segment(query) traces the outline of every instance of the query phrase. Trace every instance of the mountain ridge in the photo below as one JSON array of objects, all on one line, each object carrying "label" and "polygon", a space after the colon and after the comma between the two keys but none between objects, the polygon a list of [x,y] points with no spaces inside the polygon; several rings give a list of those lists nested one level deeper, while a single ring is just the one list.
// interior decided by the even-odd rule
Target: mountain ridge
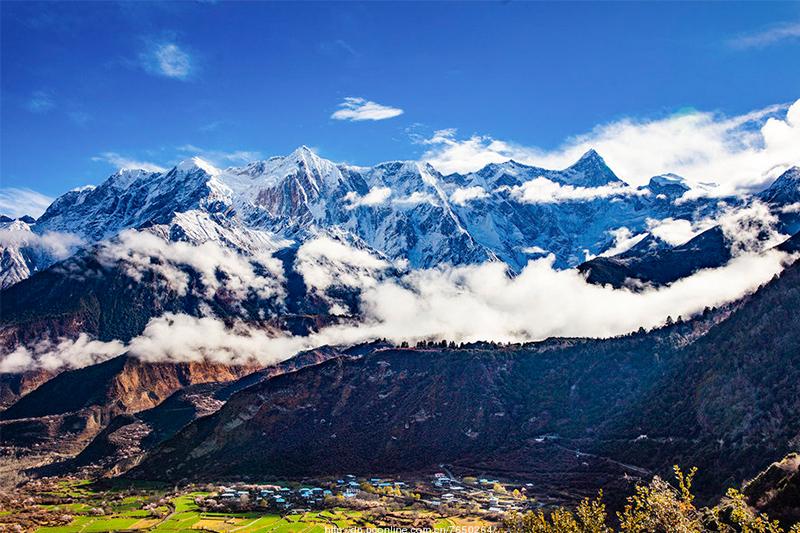
[{"label": "mountain ridge", "polygon": [[[338,164],[318,156],[305,146],[289,154],[221,170],[195,157],[161,173],[129,169],[119,170],[98,186],[77,189],[60,196],[29,229],[33,235],[70,235],[88,245],[116,236],[123,230],[174,224],[181,214],[197,212],[207,218],[206,229],[196,225],[187,234],[166,237],[199,241],[212,239],[227,245],[242,246],[213,235],[220,232],[210,226],[226,225],[240,236],[264,231],[276,239],[302,240],[319,231],[344,231],[359,239],[375,251],[391,259],[407,258],[413,268],[429,268],[445,263],[459,265],[500,259],[519,272],[531,257],[525,250],[536,247],[555,254],[557,266],[574,266],[582,262],[584,250],[595,255],[613,244],[608,232],[623,225],[634,231],[644,230],[646,220],[672,217],[693,219],[715,213],[715,201],[701,198],[678,202],[680,190],[656,180],[634,190],[615,175],[600,155],[592,149],[565,170],[549,170],[513,162],[490,164],[474,173],[442,175],[428,164],[415,161],[390,161],[367,167]],[[567,198],[553,202],[527,199],[526,190],[534,182],[551,187],[578,188],[585,197]],[[17,259],[14,264],[25,265],[3,280],[4,288],[53,263],[53,258]],[[19,249],[9,245],[3,254],[20,254]]]}]

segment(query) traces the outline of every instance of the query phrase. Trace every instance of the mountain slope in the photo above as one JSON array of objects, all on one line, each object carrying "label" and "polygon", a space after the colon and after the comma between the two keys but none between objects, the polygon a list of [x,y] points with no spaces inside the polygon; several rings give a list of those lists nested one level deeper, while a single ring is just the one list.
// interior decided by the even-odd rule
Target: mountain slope
[{"label": "mountain slope", "polygon": [[[216,415],[197,421],[155,451],[133,475],[137,477],[232,476],[243,474],[303,475],[351,472],[369,473],[428,468],[445,461],[469,467],[533,442],[532,438],[554,432],[573,438],[584,437],[663,372],[678,343],[703,325],[687,324],[648,335],[641,334],[605,341],[559,339],[535,345],[504,348],[486,344],[462,349],[387,349],[375,351],[358,360],[337,359],[266,381],[237,393]],[[524,476],[546,463],[547,448],[530,452],[522,462],[510,463],[503,468]]]},{"label": "mountain slope", "polygon": [[171,437],[186,425],[199,417],[208,415],[216,411],[236,392],[275,376],[320,363],[335,357],[358,357],[362,351],[374,349],[381,344],[374,343],[342,350],[327,347],[306,351],[280,363],[232,380],[194,384],[179,389],[159,404],[144,411],[124,413],[113,418],[108,424],[75,458],[48,469],[52,471],[71,471],[76,468],[90,466],[97,472],[120,474],[137,463],[143,453]]},{"label": "mountain slope", "polygon": [[56,445],[62,451],[79,446],[95,435],[116,415],[136,412],[155,407],[176,391],[191,384],[230,381],[257,370],[257,368],[208,363],[144,363],[137,359],[123,355],[98,364],[75,370],[63,372],[22,397],[0,413],[0,426],[5,444],[28,446],[35,443],[46,446]]},{"label": "mountain slope", "polygon": [[664,285],[688,276],[701,269],[721,267],[731,259],[731,246],[721,229],[717,226],[703,232],[685,243],[674,247],[664,247],[656,246],[651,249],[644,248],[651,241],[641,243],[627,252],[611,257],[596,257],[578,266],[578,270],[586,275],[588,282],[598,284],[609,284],[617,288],[633,283],[642,282],[657,285]]},{"label": "mountain slope", "polygon": [[626,473],[633,475],[668,471],[674,463],[700,466],[700,493],[715,494],[724,486],[736,485],[797,445],[800,338],[797,308],[800,303],[800,266],[796,265],[733,310],[730,317],[714,325],[725,314],[660,330],[601,341],[556,339],[536,345],[510,347],[476,346],[460,349],[427,348],[379,350],[359,360],[338,359],[269,380],[239,392],[218,412],[194,423],[152,452],[130,475],[140,479],[215,478],[248,474],[296,476],[331,473],[375,473],[432,468],[443,462],[477,472],[503,472],[514,477],[595,490]]},{"label": "mountain slope", "polygon": [[[800,303],[800,265],[796,264],[751,297],[727,319],[682,352],[678,364],[654,387],[636,402],[628,406],[608,427],[608,433],[618,438],[633,439],[618,447],[608,444],[606,451],[640,464],[653,466],[676,462],[701,466],[698,483],[704,486],[734,486],[791,451],[797,451],[800,440],[800,316],[796,311]],[[648,437],[635,441],[640,434]]]}]

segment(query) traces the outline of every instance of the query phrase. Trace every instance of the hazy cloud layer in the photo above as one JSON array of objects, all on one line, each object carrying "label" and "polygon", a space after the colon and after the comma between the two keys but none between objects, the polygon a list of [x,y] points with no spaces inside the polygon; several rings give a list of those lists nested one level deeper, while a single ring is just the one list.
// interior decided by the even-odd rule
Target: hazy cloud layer
[{"label": "hazy cloud layer", "polygon": [[521,202],[534,204],[567,202],[572,201],[585,201],[616,196],[639,195],[645,195],[649,192],[645,189],[638,189],[634,187],[615,185],[608,185],[596,187],[580,187],[560,184],[543,177],[538,177],[513,187],[501,187],[501,190],[508,190],[511,196]]},{"label": "hazy cloud layer", "polygon": [[629,228],[625,227],[619,227],[608,232],[614,239],[614,243],[611,247],[600,254],[603,257],[608,257],[623,253],[637,244],[647,236],[646,232],[637,234],[633,234]]},{"label": "hazy cloud layer", "polygon": [[[282,294],[284,281],[282,266],[278,260],[273,258],[270,251],[245,256],[211,241],[195,245],[187,242],[170,242],[149,233],[126,229],[116,239],[103,245],[99,252],[100,259],[108,264],[121,264],[128,275],[140,282],[144,272],[154,272],[173,290],[182,295],[187,293],[190,279],[183,267],[188,267],[198,274],[205,289],[205,297],[211,297],[222,287],[241,299],[252,293],[262,298],[268,298]],[[259,268],[264,269],[266,274],[259,272]]]},{"label": "hazy cloud layer", "polygon": [[185,315],[166,315],[152,319],[142,334],[126,345],[117,342],[101,343],[82,336],[77,340],[42,343],[32,348],[19,348],[1,358],[0,369],[66,366],[83,366],[126,351],[150,361],[180,361],[204,359],[234,364],[252,361],[270,365],[302,350],[326,344],[351,344],[384,337],[394,341],[428,339],[518,341],[540,340],[551,336],[607,337],[663,324],[667,316],[687,318],[709,307],[735,300],[757,288],[782,270],[790,256],[774,250],[759,254],[744,251],[723,267],[703,270],[663,288],[646,288],[638,292],[589,284],[577,270],[556,270],[553,255],[530,262],[518,277],[509,278],[504,264],[495,262],[480,265],[412,271],[398,278],[377,276],[389,266],[385,261],[327,238],[308,242],[298,256],[298,268],[311,288],[323,289],[337,283],[361,289],[362,317],[357,322],[328,327],[305,338],[268,331],[238,321],[229,326],[214,317],[193,317]]},{"label": "hazy cloud layer", "polygon": [[331,118],[336,120],[357,121],[363,121],[367,120],[374,121],[389,119],[403,114],[403,110],[401,109],[384,105],[358,97],[346,97],[343,102],[339,104],[339,109],[332,114]]},{"label": "hazy cloud layer", "polygon": [[661,119],[648,120],[626,119],[598,126],[589,132],[569,139],[558,149],[548,150],[526,146],[484,135],[459,138],[453,129],[437,131],[431,138],[421,141],[429,147],[422,157],[443,173],[476,171],[488,164],[513,160],[546,168],[560,169],[571,165],[590,148],[596,149],[619,176],[634,186],[646,184],[652,176],[673,172],[686,178],[692,186],[712,181],[719,185],[710,191],[716,195],[751,190],[765,186],[787,168],[800,163],[800,100],[789,106],[779,105],[728,118],[718,113],[698,111],[683,112]]},{"label": "hazy cloud layer", "polygon": [[158,43],[150,43],[147,50],[141,54],[140,58],[142,65],[146,71],[152,74],[165,77],[182,80],[186,80],[193,74],[194,68],[194,64],[192,58],[189,53],[173,42],[160,42]]},{"label": "hazy cloud layer", "polygon": [[470,187],[458,188],[451,193],[450,198],[454,204],[463,206],[472,201],[485,198],[489,196],[489,194],[483,187],[477,186],[472,186]]},{"label": "hazy cloud layer", "polygon": [[365,250],[357,249],[325,236],[305,242],[299,249],[294,267],[296,271],[300,273],[308,287],[321,293],[326,289],[334,285],[360,289],[375,286],[378,282],[379,274],[390,267],[389,262],[379,258]]},{"label": "hazy cloud layer", "polygon": [[344,201],[347,203],[346,208],[349,210],[362,206],[372,206],[382,204],[390,197],[392,192],[389,187],[374,187],[368,191],[368,193],[364,195],[360,195],[353,191],[348,192],[344,197]]},{"label": "hazy cloud layer", "polygon": [[32,216],[37,219],[54,200],[53,198],[30,189],[26,188],[0,188],[0,214],[16,218],[26,215]]},{"label": "hazy cloud layer", "polygon": [[98,363],[120,354],[124,352],[124,344],[118,341],[104,342],[91,339],[88,335],[82,332],[76,340],[62,339],[58,341],[43,340],[29,347],[19,346],[11,352],[0,356],[0,373],[14,373],[36,368],[42,368],[48,370],[56,370],[62,368],[78,368]]},{"label": "hazy cloud layer", "polygon": [[146,161],[143,161],[128,157],[115,152],[104,152],[96,156],[92,157],[92,161],[99,161],[106,162],[120,169],[125,169],[132,170],[141,169],[150,172],[164,172],[166,169],[158,164]]},{"label": "hazy cloud layer", "polygon": [[0,247],[21,247],[34,248],[44,252],[56,259],[63,259],[69,256],[79,247],[85,244],[84,240],[77,235],[70,233],[56,232],[52,231],[46,232],[40,235],[32,232],[28,229],[22,229],[14,225],[10,225],[12,226],[0,229]]},{"label": "hazy cloud layer", "polygon": [[714,226],[720,226],[725,236],[733,245],[733,254],[743,251],[760,251],[776,245],[789,236],[778,233],[776,227],[778,219],[765,204],[759,201],[753,201],[743,206],[737,207],[722,204],[720,213],[714,218],[708,217],[693,221],[669,218],[659,220],[647,219],[647,231],[673,246],[683,244]]},{"label": "hazy cloud layer", "polygon": [[730,46],[740,49],[761,48],[783,42],[800,40],[800,21],[775,25],[756,32],[741,35],[729,41]]}]

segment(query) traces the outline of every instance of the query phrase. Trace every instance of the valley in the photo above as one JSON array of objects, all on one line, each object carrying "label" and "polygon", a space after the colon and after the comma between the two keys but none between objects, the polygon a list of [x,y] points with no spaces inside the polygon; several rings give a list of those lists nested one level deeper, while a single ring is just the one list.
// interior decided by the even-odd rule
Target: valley
[{"label": "valley", "polygon": [[[798,218],[791,208],[800,193],[798,168],[787,170],[766,190],[750,197],[679,199],[690,190],[679,178],[664,175],[633,191],[592,151],[561,172],[503,162],[466,175],[443,175],[418,163],[392,162],[365,169],[333,164],[303,147],[291,155],[224,171],[194,160],[161,173],[119,172],[95,189],[66,193],[39,220],[14,221],[14,232],[78,232],[84,245],[61,259],[24,252],[42,262],[2,290],[0,451],[5,493],[3,516],[31,531],[182,530],[233,531],[326,531],[333,527],[513,528],[513,520],[587,506],[601,491],[612,522],[639,486],[673,494],[656,480],[671,478],[673,467],[699,467],[694,484],[697,504],[707,509],[737,504],[725,491],[760,478],[746,498],[752,512],[767,508],[786,528],[797,518],[790,499],[794,461],[798,440],[800,266],[795,262]],[[614,194],[552,204],[525,203],[512,191],[540,178],[568,187],[611,187]],[[427,194],[422,201],[349,205],[381,186],[402,195]],[[692,228],[686,242],[667,241],[656,222]],[[457,191],[476,186],[493,193],[469,203]],[[616,317],[632,303],[651,318]],[[604,323],[606,329],[586,330],[582,322]],[[563,299],[560,306],[546,303],[540,294]],[[548,291],[568,278],[562,293]]]}]

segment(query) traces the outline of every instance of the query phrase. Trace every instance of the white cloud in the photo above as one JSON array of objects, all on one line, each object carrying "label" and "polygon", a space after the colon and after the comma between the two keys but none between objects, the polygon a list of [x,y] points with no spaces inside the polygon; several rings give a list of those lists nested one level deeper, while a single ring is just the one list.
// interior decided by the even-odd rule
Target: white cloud
[{"label": "white cloud", "polygon": [[358,121],[371,120],[375,121],[388,119],[404,114],[402,109],[387,106],[361,98],[355,97],[346,97],[343,102],[339,104],[340,108],[331,115],[332,119],[339,120]]},{"label": "white cloud", "polygon": [[390,196],[392,192],[389,187],[373,187],[363,196],[353,191],[348,192],[344,197],[343,200],[349,204],[345,207],[349,210],[362,206],[374,206],[384,203]]},{"label": "white cloud", "polygon": [[26,108],[33,113],[46,113],[55,108],[55,102],[52,96],[52,94],[46,91],[37,91],[32,94],[30,98],[26,103]]},{"label": "white cloud", "polygon": [[14,222],[11,226],[0,229],[0,247],[25,247],[38,249],[59,260],[70,256],[76,249],[84,244],[83,239],[76,234],[49,231],[41,235],[34,233],[26,227],[22,229],[18,227],[14,227]]},{"label": "white cloud", "polygon": [[507,190],[515,198],[524,203],[555,203],[573,201],[584,201],[615,196],[632,195],[642,195],[647,194],[648,190],[619,185],[608,185],[597,187],[577,187],[570,185],[562,185],[543,177],[538,177],[513,187],[501,187],[500,190]]},{"label": "white cloud", "polygon": [[104,152],[92,158],[92,161],[100,162],[100,161],[109,163],[120,169],[141,169],[150,172],[165,172],[165,168],[155,163],[133,159],[119,154],[115,152]]},{"label": "white cloud", "polygon": [[87,365],[126,351],[149,361],[208,360],[235,364],[255,360],[267,365],[290,357],[301,350],[323,345],[347,345],[379,338],[394,340],[446,339],[457,341],[532,341],[554,336],[579,337],[607,337],[663,324],[667,316],[688,318],[708,307],[731,302],[760,287],[783,269],[790,255],[773,250],[756,254],[745,250],[721,268],[703,270],[667,286],[636,291],[589,284],[576,269],[555,270],[553,255],[529,262],[518,277],[509,278],[505,264],[494,262],[477,265],[412,271],[398,278],[381,276],[390,265],[385,261],[326,237],[306,242],[298,252],[296,267],[312,290],[322,290],[336,283],[361,290],[362,318],[357,322],[350,321],[324,328],[308,336],[294,336],[240,322],[227,323],[215,318],[168,314],[151,320],[141,335],[125,345],[117,341],[102,343],[82,335],[75,341],[46,342],[0,355],[0,371],[18,371],[24,368]]},{"label": "white cloud", "polygon": [[731,118],[714,112],[692,111],[654,120],[625,119],[598,126],[590,132],[570,138],[557,150],[545,150],[478,135],[465,139],[457,139],[455,130],[441,130],[423,142],[430,147],[422,157],[443,173],[475,171],[490,163],[502,162],[513,159],[519,162],[549,168],[565,168],[573,163],[590,148],[595,148],[618,175],[632,185],[645,185],[652,176],[673,172],[686,178],[690,185],[697,186],[702,183],[715,182],[719,185],[712,193],[719,195],[762,188],[789,167],[800,163],[800,99],[789,106],[773,106]]},{"label": "white cloud", "polygon": [[174,43],[152,43],[146,52],[142,54],[141,59],[144,69],[153,74],[180,80],[185,80],[189,78],[194,70],[192,57],[184,50]]},{"label": "white cloud", "polygon": [[705,219],[695,222],[684,219],[676,219],[669,217],[661,220],[651,219],[647,219],[646,222],[649,232],[671,245],[679,245],[687,242],[703,231],[711,228],[714,224],[713,220]]},{"label": "white cloud", "polygon": [[625,252],[643,240],[647,235],[647,233],[633,234],[628,227],[620,227],[608,232],[614,239],[614,243],[611,247],[599,255],[602,257],[610,257]]},{"label": "white cloud", "polygon": [[773,26],[769,28],[756,32],[739,36],[729,41],[730,46],[741,49],[754,48],[759,48],[785,41],[800,39],[800,22],[791,22]]},{"label": "white cloud", "polygon": [[171,315],[152,320],[143,334],[129,343],[131,352],[148,360],[194,360],[204,357],[218,362],[241,363],[250,358],[267,364],[288,358],[301,350],[323,345],[346,345],[381,338],[393,340],[445,339],[466,342],[482,340],[517,342],[542,339],[553,336],[580,337],[607,337],[663,324],[667,316],[687,318],[709,306],[721,305],[754,290],[780,272],[786,255],[775,251],[760,255],[742,255],[721,268],[705,270],[665,287],[637,292],[589,284],[575,269],[556,271],[552,266],[552,256],[531,262],[518,278],[508,278],[503,264],[493,263],[459,268],[414,271],[398,282],[386,281],[366,288],[362,296],[363,320],[356,324],[346,323],[327,327],[306,337],[288,336],[263,331],[238,323],[229,328],[221,320]]},{"label": "white cloud", "polygon": [[477,186],[470,186],[472,187],[458,188],[451,193],[450,198],[453,203],[457,205],[463,206],[471,201],[485,198],[489,196],[488,192],[483,187]]},{"label": "white cloud", "polygon": [[0,373],[16,373],[35,368],[42,368],[48,370],[55,370],[63,368],[78,368],[101,362],[124,352],[124,344],[119,341],[104,342],[92,339],[85,333],[81,333],[77,339],[61,339],[57,341],[43,340],[29,347],[20,345],[9,353],[0,356]]},{"label": "white cloud", "polygon": [[[112,241],[103,244],[98,253],[99,260],[111,265],[122,264],[128,276],[140,282],[144,272],[153,272],[166,282],[169,288],[181,295],[188,293],[190,277],[182,267],[188,267],[198,274],[205,289],[205,297],[210,298],[222,288],[240,300],[253,293],[264,299],[283,294],[283,271],[281,263],[271,255],[271,250],[255,253],[247,257],[211,241],[195,244],[184,242],[170,242],[145,231],[125,230]],[[263,267],[269,275],[259,273],[258,267]]]},{"label": "white cloud", "polygon": [[787,205],[781,208],[781,212],[784,213],[800,213],[800,202],[798,202],[788,205]]},{"label": "white cloud", "polygon": [[261,152],[255,151],[239,150],[229,151],[209,149],[205,149],[191,144],[187,144],[177,147],[177,150],[185,154],[190,154],[201,158],[208,161],[217,166],[234,165],[246,164],[263,158]]},{"label": "white cloud", "polygon": [[546,254],[549,252],[548,251],[538,246],[534,245],[535,246],[524,247],[521,251],[526,254],[535,255],[541,255]]},{"label": "white cloud", "polygon": [[295,264],[295,270],[301,274],[306,284],[317,291],[322,292],[329,287],[335,285],[361,289],[376,285],[381,273],[391,266],[388,262],[373,255],[367,251],[354,248],[327,237],[321,237],[306,242],[299,248]]},{"label": "white cloud", "polygon": [[54,200],[53,198],[30,189],[26,188],[0,188],[0,213],[15,218],[28,215],[38,218]]},{"label": "white cloud", "polygon": [[292,337],[265,330],[258,329],[238,321],[230,326],[218,319],[207,317],[196,317],[180,314],[167,314],[150,321],[141,335],[133,339],[127,347],[130,353],[146,361],[207,361],[230,364],[245,364],[257,361],[264,365],[277,363],[308,347],[308,339],[301,337]]},{"label": "white cloud", "polygon": [[701,233],[716,226],[721,228],[725,237],[732,245],[732,254],[737,255],[747,252],[758,252],[776,245],[783,241],[787,236],[777,232],[778,219],[766,205],[759,201],[754,201],[742,206],[736,207],[722,203],[720,212],[715,218],[707,217],[694,221],[670,218],[660,220],[646,219],[647,231],[673,246],[684,244]]},{"label": "white cloud", "polygon": [[419,191],[413,191],[409,196],[393,200],[393,204],[406,205],[416,205],[421,203],[425,203],[436,204],[437,202],[436,198],[431,193]]},{"label": "white cloud", "polygon": [[723,210],[717,221],[726,239],[732,244],[731,250],[733,257],[749,253],[757,253],[770,248],[779,244],[789,237],[777,231],[778,217],[772,213],[766,205],[758,201],[755,201],[741,208],[734,208]]}]

